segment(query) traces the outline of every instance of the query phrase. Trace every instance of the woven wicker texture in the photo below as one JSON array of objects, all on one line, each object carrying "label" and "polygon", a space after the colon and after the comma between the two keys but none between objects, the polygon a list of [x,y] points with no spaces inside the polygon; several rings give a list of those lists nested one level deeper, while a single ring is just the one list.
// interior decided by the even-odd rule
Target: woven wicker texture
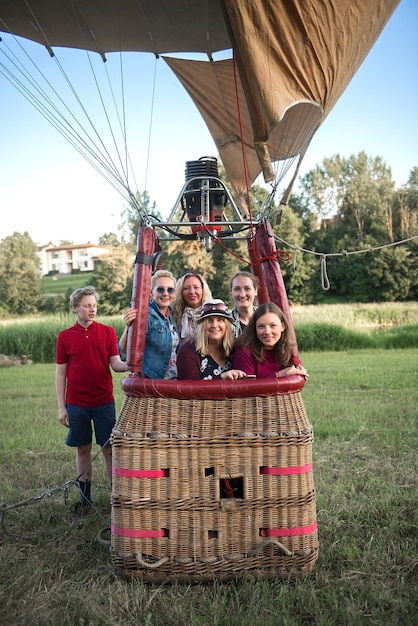
[{"label": "woven wicker texture", "polygon": [[124,576],[136,576],[150,582],[194,582],[238,578],[248,574],[263,577],[279,576],[286,577],[307,574],[312,570],[318,554],[315,495],[312,470],[312,433],[300,392],[263,397],[253,397],[213,400],[126,396],[112,439],[113,457],[111,557],[116,570]]}]

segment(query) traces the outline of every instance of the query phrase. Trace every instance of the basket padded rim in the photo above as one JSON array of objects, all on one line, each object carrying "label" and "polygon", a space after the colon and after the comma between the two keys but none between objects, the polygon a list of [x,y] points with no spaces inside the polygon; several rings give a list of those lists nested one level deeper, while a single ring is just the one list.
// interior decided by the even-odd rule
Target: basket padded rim
[{"label": "basket padded rim", "polygon": [[129,396],[144,397],[162,397],[184,399],[206,399],[223,400],[229,398],[237,398],[279,395],[300,391],[304,387],[305,379],[301,374],[276,378],[228,380],[217,379],[213,380],[168,380],[143,378],[131,373],[131,375],[122,379],[121,384],[124,393]]}]

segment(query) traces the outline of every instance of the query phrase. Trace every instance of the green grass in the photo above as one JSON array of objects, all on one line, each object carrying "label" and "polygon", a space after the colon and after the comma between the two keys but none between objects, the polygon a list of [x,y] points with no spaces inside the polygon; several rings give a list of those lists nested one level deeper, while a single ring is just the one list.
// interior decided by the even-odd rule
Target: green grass
[{"label": "green grass", "polygon": [[[94,461],[94,492],[97,512],[77,521],[72,518],[67,505],[77,498],[77,487],[69,486],[67,504],[62,490],[5,514],[0,551],[0,622],[4,625],[88,625],[217,626],[259,626],[410,625],[418,623],[417,585],[418,581],[417,435],[418,375],[416,349],[384,350],[375,349],[340,352],[312,352],[300,354],[311,376],[302,393],[315,435],[313,450],[319,533],[319,558],[310,577],[296,581],[244,579],[235,583],[199,585],[148,585],[136,580],[130,583],[118,577],[111,568],[108,548],[98,540],[99,532],[110,524],[109,491],[100,454]],[[0,370],[2,436],[0,440],[1,502],[11,504],[41,495],[75,477],[74,452],[64,445],[65,429],[58,423],[54,387],[54,365],[48,364]],[[123,399],[119,383],[122,375],[114,375],[118,410]]]},{"label": "green grass", "polygon": [[90,284],[93,273],[91,272],[84,272],[80,273],[63,276],[46,276],[42,278],[42,292],[46,295],[65,295],[69,289],[74,290],[80,287],[83,287]]}]

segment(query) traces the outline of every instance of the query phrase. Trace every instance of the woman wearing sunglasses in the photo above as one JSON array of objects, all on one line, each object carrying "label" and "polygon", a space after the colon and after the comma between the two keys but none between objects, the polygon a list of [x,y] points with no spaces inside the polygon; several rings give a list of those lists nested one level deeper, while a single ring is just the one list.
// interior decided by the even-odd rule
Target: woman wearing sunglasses
[{"label": "woman wearing sunglasses", "polygon": [[193,380],[197,379],[208,380],[214,379],[233,380],[247,376],[244,372],[232,369],[232,350],[234,339],[232,326],[233,318],[228,311],[227,306],[222,300],[215,299],[203,302],[197,322],[197,327],[194,337],[181,346],[177,357],[178,373],[178,379]]},{"label": "woman wearing sunglasses", "polygon": [[[179,341],[178,329],[172,314],[171,308],[176,292],[176,280],[170,271],[158,270],[151,279],[151,300],[148,310],[148,316],[144,357],[141,375],[148,378],[162,379],[167,378],[177,378],[177,357],[176,353]],[[126,359],[126,352],[128,328],[137,316],[137,309],[131,308],[124,313],[125,328],[119,342],[119,349],[122,360]]]},{"label": "woman wearing sunglasses", "polygon": [[191,271],[183,274],[179,279],[177,283],[177,293],[173,305],[173,314],[179,329],[180,339],[180,346],[192,338],[197,325],[197,319],[200,314],[200,310],[204,301],[209,301],[212,297],[210,288],[199,272]]}]

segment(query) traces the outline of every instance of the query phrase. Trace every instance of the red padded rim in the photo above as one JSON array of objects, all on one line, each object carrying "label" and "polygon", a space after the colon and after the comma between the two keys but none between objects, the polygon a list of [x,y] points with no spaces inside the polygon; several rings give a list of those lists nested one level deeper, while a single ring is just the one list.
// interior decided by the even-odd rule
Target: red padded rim
[{"label": "red padded rim", "polygon": [[170,380],[142,378],[134,374],[123,378],[121,385],[125,395],[136,397],[159,397],[163,398],[220,400],[230,398],[240,398],[258,396],[268,396],[292,393],[300,391],[304,387],[305,379],[302,375],[295,375],[276,378],[228,380]]}]

